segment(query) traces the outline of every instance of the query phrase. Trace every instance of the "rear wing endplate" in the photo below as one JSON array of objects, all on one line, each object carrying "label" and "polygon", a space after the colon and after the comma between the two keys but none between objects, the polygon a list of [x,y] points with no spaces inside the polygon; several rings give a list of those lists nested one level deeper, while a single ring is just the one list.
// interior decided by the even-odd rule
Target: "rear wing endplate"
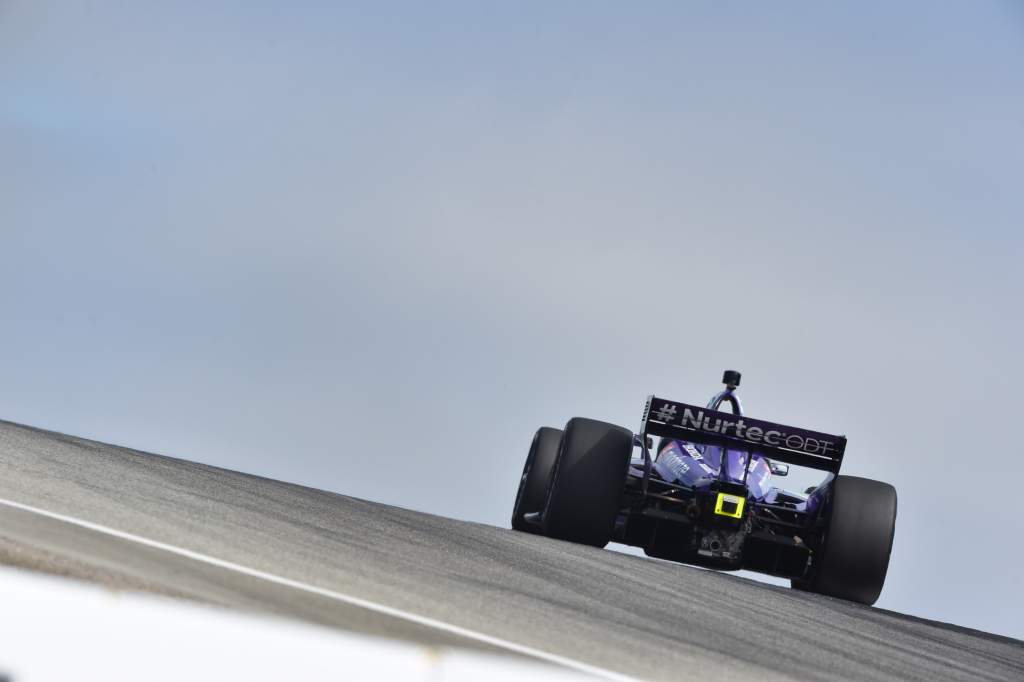
[{"label": "rear wing endplate", "polygon": [[846,446],[845,437],[778,424],[734,414],[676,402],[650,396],[647,401],[643,416],[642,437],[653,435],[702,444],[722,445],[732,449],[758,453],[770,459],[838,474]]}]

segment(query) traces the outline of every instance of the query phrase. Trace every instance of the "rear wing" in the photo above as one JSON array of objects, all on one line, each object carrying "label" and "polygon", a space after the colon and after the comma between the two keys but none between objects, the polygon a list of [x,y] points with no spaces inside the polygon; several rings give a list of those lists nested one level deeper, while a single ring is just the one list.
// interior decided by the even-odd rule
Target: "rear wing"
[{"label": "rear wing", "polygon": [[654,435],[703,444],[723,445],[732,449],[758,453],[770,459],[838,474],[846,446],[846,436],[839,436],[782,425],[734,414],[675,402],[650,395],[645,406],[641,436]]}]

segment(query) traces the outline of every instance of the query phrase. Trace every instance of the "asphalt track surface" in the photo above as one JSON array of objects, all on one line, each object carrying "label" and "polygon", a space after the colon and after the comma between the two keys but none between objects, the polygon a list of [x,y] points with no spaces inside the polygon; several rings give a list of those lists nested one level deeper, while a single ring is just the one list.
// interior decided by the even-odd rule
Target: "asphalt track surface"
[{"label": "asphalt track surface", "polygon": [[587,670],[647,679],[823,679],[1024,680],[1024,642],[771,586],[728,575],[555,541],[491,526],[448,519],[190,462],[0,422],[0,562],[252,611],[284,615],[334,627],[444,646],[465,646],[540,656]]}]

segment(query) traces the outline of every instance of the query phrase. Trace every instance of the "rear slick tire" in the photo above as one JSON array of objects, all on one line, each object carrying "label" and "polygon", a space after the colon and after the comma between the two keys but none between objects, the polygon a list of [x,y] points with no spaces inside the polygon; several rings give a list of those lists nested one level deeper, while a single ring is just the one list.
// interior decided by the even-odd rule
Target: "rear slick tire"
[{"label": "rear slick tire", "polygon": [[832,493],[832,508],[821,564],[810,581],[792,580],[792,587],[868,605],[875,604],[881,592],[887,572],[895,530],[897,507],[897,496],[895,488],[889,484],[869,479],[849,476],[837,476]]},{"label": "rear slick tire", "polygon": [[633,446],[633,435],[629,430],[607,423],[576,417],[567,423],[561,440],[543,516],[544,534],[550,537],[603,548],[611,539],[622,496]]}]

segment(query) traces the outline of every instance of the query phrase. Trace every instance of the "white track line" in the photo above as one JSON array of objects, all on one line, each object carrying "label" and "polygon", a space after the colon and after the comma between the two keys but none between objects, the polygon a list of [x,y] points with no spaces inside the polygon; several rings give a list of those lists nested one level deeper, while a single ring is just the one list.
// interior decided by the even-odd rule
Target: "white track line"
[{"label": "white track line", "polygon": [[579,661],[427,617],[354,596],[323,588],[213,557],[197,552],[125,532],[84,520],[6,499],[0,498],[1,505],[33,513],[123,540],[132,542],[287,587],[317,595],[455,635],[609,680],[634,682],[635,678]]}]

